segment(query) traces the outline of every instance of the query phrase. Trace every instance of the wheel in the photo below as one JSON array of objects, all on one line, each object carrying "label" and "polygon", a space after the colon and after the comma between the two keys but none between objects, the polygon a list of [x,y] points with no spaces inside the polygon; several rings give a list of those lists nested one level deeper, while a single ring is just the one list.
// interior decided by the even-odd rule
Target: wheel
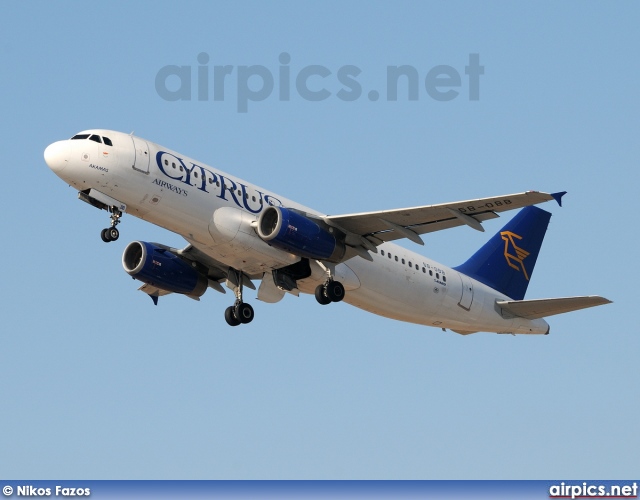
[{"label": "wheel", "polygon": [[116,241],[119,237],[119,232],[117,228],[115,227],[111,227],[106,230],[108,236],[110,240],[108,241]]},{"label": "wheel", "polygon": [[237,326],[241,323],[240,322],[236,317],[234,313],[234,308],[233,306],[229,306],[225,311],[224,315],[225,319],[229,326]]},{"label": "wheel", "polygon": [[101,238],[103,241],[104,242],[110,242],[108,231],[109,231],[108,228],[107,229],[103,229],[101,232]]},{"label": "wheel", "polygon": [[248,324],[253,320],[254,316],[254,311],[251,305],[247,303],[241,303],[236,307],[235,315],[238,319],[240,323],[244,324]]},{"label": "wheel", "polygon": [[344,298],[345,292],[344,286],[340,282],[336,281],[330,281],[327,285],[326,296],[333,302],[340,302]]},{"label": "wheel", "polygon": [[324,285],[318,285],[315,290],[315,297],[318,303],[322,305],[326,305],[330,303],[332,300],[328,298],[325,293],[325,289]]}]

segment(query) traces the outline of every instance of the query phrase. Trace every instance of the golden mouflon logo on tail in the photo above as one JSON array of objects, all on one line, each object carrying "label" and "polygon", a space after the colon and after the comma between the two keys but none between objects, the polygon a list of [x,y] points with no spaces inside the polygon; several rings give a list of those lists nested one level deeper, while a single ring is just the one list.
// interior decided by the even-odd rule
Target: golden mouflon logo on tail
[{"label": "golden mouflon logo on tail", "polygon": [[524,265],[523,261],[530,253],[516,245],[514,238],[521,241],[522,237],[510,231],[502,231],[500,234],[505,243],[504,254],[506,260],[509,266],[517,270],[522,270],[523,273],[527,281],[529,281],[529,277]]}]

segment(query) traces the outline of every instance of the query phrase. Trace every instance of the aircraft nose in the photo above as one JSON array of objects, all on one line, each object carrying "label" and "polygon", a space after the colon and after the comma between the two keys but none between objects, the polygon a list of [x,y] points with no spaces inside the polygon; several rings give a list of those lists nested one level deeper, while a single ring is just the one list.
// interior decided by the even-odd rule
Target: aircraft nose
[{"label": "aircraft nose", "polygon": [[68,165],[69,149],[68,141],[59,141],[49,145],[44,152],[44,159],[48,166],[55,172],[60,172]]}]

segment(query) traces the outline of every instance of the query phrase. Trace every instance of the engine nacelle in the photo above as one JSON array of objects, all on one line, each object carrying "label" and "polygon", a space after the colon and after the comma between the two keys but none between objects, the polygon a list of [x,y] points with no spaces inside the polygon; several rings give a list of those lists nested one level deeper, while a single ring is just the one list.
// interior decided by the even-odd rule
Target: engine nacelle
[{"label": "engine nacelle", "polygon": [[148,242],[134,241],[125,248],[122,258],[123,267],[127,273],[136,279],[148,284],[167,291],[196,297],[200,297],[206,292],[208,285],[208,278],[168,250]]},{"label": "engine nacelle", "polygon": [[271,206],[263,210],[257,222],[256,230],[261,239],[275,247],[300,256],[315,259],[325,260],[338,262],[345,255],[345,247],[344,242],[336,237],[337,233],[335,229],[330,227],[326,229],[311,219],[292,210],[282,207]]}]

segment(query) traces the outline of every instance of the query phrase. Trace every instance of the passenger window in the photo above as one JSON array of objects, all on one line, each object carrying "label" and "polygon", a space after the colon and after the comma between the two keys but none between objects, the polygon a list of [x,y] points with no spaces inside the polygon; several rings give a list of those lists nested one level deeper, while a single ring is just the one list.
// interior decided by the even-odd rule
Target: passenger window
[{"label": "passenger window", "polygon": [[88,138],[91,140],[98,143],[102,143],[102,141],[98,135],[92,135]]},{"label": "passenger window", "polygon": [[198,174],[199,173],[195,172],[194,173],[195,178],[198,178]]},{"label": "passenger window", "polygon": [[395,261],[398,262],[398,256],[395,256]]},{"label": "passenger window", "polygon": [[442,279],[443,277],[443,282],[446,282],[446,276],[443,275]]},{"label": "passenger window", "polygon": [[70,139],[73,140],[80,140],[87,139],[89,136],[89,134],[77,134]]},{"label": "passenger window", "polygon": [[219,187],[220,187],[220,185],[219,181],[216,181],[216,186]]},{"label": "passenger window", "polygon": [[405,264],[405,260],[403,257],[402,262],[402,264]]},{"label": "passenger window", "polygon": [[411,262],[409,260],[408,265],[409,267],[413,267]]},{"label": "passenger window", "polygon": [[102,138],[104,142],[104,144],[109,146],[113,146],[112,142],[108,137],[104,137],[104,135]]},{"label": "passenger window", "polygon": [[426,268],[422,267],[422,272],[426,274]]},{"label": "passenger window", "polygon": [[388,256],[391,260],[392,256],[389,252]]},{"label": "passenger window", "polygon": [[439,279],[440,278],[439,273],[436,273],[436,278]]},{"label": "passenger window", "polygon": [[433,271],[431,270],[429,270],[429,275],[432,276],[433,276]]},{"label": "passenger window", "polygon": [[416,271],[417,270],[419,270],[419,266],[417,263],[415,266]]},{"label": "passenger window", "polygon": [[252,196],[252,201],[255,202],[256,200],[255,196]]},{"label": "passenger window", "polygon": [[381,255],[384,256],[385,254],[384,250],[381,250]]}]

